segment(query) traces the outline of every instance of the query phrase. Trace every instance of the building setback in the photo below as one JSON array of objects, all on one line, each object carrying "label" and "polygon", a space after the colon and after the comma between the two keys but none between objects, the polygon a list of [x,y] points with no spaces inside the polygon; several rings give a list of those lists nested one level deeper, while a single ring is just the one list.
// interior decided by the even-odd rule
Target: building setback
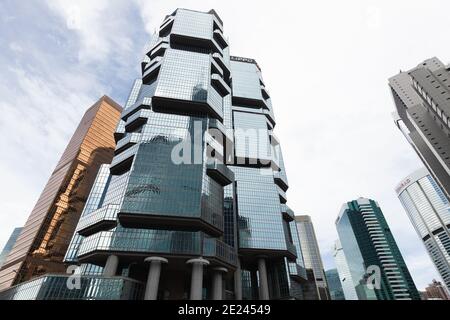
[{"label": "building setback", "polygon": [[324,269],[319,247],[311,218],[311,216],[303,215],[301,216],[296,216],[295,219],[300,239],[301,248],[303,256],[305,268],[312,270],[318,293],[319,300],[330,300],[329,292]]},{"label": "building setback", "polygon": [[353,284],[359,300],[400,300],[407,299],[420,300],[420,296],[410,274],[382,212],[378,204],[373,200],[365,198],[359,198],[343,205],[336,222],[336,226],[347,264],[352,278]]},{"label": "building setback", "polygon": [[449,209],[450,203],[439,186],[429,173],[427,169],[423,168],[416,171],[401,181],[395,190],[417,233],[423,242],[433,262],[447,287],[450,288],[450,213]]},{"label": "building setback", "polygon": [[113,155],[115,144],[113,134],[118,122],[122,108],[109,97],[104,96],[87,110],[41,194],[13,248],[6,259],[0,271],[0,291],[20,283],[50,272],[66,272],[63,259],[99,168],[102,163],[109,163]]},{"label": "building setback", "polygon": [[[32,299],[216,299],[301,299],[303,295],[301,283],[306,277],[293,211],[286,205],[288,184],[278,140],[273,133],[275,122],[270,97],[257,64],[252,58],[230,57],[228,41],[223,34],[223,22],[214,10],[207,12],[178,9],[165,18],[156,34],[142,63],[142,78],[135,81],[115,134],[117,145],[112,163],[101,167],[65,258],[66,263],[81,265],[81,290],[64,290],[66,278],[49,275],[40,279],[40,289],[33,292],[19,286],[4,295],[7,300],[22,296]],[[64,288],[55,296],[55,287]]]},{"label": "building setback", "polygon": [[425,61],[407,72],[401,72],[389,79],[389,84],[396,108],[394,115],[395,122],[421,159],[435,180],[442,189],[448,199],[450,199],[450,100],[450,70],[440,60],[434,57]]}]

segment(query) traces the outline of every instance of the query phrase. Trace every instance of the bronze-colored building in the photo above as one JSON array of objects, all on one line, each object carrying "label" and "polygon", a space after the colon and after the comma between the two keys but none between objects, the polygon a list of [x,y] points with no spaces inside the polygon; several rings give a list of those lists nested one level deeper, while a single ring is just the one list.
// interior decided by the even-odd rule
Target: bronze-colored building
[{"label": "bronze-colored building", "polygon": [[47,183],[14,246],[0,270],[0,291],[22,282],[49,272],[54,273],[65,272],[63,259],[88,196],[98,171],[101,164],[111,162],[115,147],[114,132],[119,121],[122,109],[120,105],[107,96],[103,97],[87,110]]}]

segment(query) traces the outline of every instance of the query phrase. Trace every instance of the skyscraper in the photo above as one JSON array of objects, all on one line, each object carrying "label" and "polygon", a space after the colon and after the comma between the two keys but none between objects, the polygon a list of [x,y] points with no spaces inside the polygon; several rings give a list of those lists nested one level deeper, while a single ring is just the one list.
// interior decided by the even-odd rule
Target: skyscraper
[{"label": "skyscraper", "polygon": [[1,253],[0,254],[0,269],[7,256],[12,249],[16,241],[22,230],[21,226],[20,228],[15,228],[10,236]]},{"label": "skyscraper", "polygon": [[419,294],[382,212],[378,204],[373,200],[365,198],[359,198],[343,205],[336,222],[336,226],[347,264],[352,278],[353,284],[359,300],[392,300],[409,299],[420,300]]},{"label": "skyscraper", "polygon": [[448,199],[450,199],[450,119],[450,73],[449,68],[436,58],[430,58],[407,72],[401,72],[397,75],[389,79],[389,83],[396,108],[394,115],[396,124],[413,147],[435,180],[442,189]]},{"label": "skyscraper", "polygon": [[416,231],[423,242],[430,256],[448,289],[450,286],[450,211],[449,202],[440,188],[425,168],[416,171],[402,180],[396,189],[397,194],[411,221]]},{"label": "skyscraper", "polygon": [[326,277],[327,279],[328,287],[330,294],[330,299],[333,300],[345,300],[345,297],[341,283],[338,271],[337,269],[330,269],[325,272]]},{"label": "skyscraper", "polygon": [[306,277],[292,210],[286,204],[287,180],[278,140],[273,133],[275,122],[270,98],[257,63],[252,58],[230,57],[228,41],[224,36],[222,21],[214,10],[205,13],[179,8],[165,18],[153,38],[142,64],[142,78],[135,81],[115,134],[118,143],[112,163],[101,167],[65,258],[66,263],[81,265],[81,289],[67,290],[56,296],[53,287],[64,288],[66,279],[49,275],[41,279],[33,293],[23,286],[3,295],[8,300],[18,296],[34,299],[225,299],[281,299],[302,298],[301,283]]},{"label": "skyscraper", "polygon": [[350,270],[341,244],[339,240],[336,240],[334,244],[333,251],[333,255],[337,268],[339,276],[345,299],[346,300],[359,300],[358,295],[356,291]]},{"label": "skyscraper", "polygon": [[87,110],[46,185],[13,248],[9,254],[0,271],[0,291],[19,283],[50,272],[66,272],[63,259],[99,168],[102,163],[109,163],[113,155],[115,143],[113,135],[114,130],[117,125],[122,108],[110,98],[104,96]]},{"label": "skyscraper", "polygon": [[303,255],[305,269],[312,269],[318,292],[320,300],[329,300],[330,298],[322,260],[313,224],[310,216],[303,215],[301,216],[296,216],[295,219],[300,239],[301,250]]},{"label": "skyscraper", "polygon": [[422,294],[423,299],[426,300],[450,300],[450,296],[448,292],[441,282],[437,281],[433,279],[432,283],[427,286]]}]

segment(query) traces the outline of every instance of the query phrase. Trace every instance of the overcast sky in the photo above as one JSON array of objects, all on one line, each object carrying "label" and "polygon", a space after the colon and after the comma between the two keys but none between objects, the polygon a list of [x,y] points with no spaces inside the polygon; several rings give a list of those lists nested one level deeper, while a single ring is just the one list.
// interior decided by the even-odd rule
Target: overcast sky
[{"label": "overcast sky", "polygon": [[410,69],[426,58],[436,56],[446,63],[450,62],[450,44],[447,40],[449,1],[260,1],[218,1],[60,0],[34,1],[0,0],[0,151],[0,248],[5,243],[14,227],[23,225],[85,110],[105,93],[123,105],[134,79],[139,77],[139,64],[152,33],[166,15],[181,7],[206,11],[214,7],[224,22],[225,35],[229,38],[232,55],[255,58],[262,69],[265,81],[272,98],[277,124],[275,131],[281,142],[289,181],[288,204],[297,214],[309,214],[314,222],[326,268],[334,268],[331,248],[337,236],[334,222],[343,203],[361,196],[377,200],[380,204],[418,288],[422,289],[438,275],[395,194],[394,188],[401,179],[423,165],[393,123],[391,116],[394,107],[387,84],[387,79],[402,70]]}]

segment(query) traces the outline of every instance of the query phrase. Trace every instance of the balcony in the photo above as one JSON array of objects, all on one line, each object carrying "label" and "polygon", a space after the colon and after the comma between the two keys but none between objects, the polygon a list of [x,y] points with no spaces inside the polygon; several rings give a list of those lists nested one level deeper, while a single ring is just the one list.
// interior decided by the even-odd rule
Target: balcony
[{"label": "balcony", "polygon": [[117,214],[119,210],[119,205],[109,204],[104,207],[98,209],[83,217],[81,217],[77,227],[77,233],[83,236],[88,236],[93,234],[99,231],[111,229],[117,225]]},{"label": "balcony", "polygon": [[213,36],[216,41],[217,41],[221,48],[222,49],[228,47],[228,43],[226,39],[224,37],[220,29],[216,29],[215,31],[214,29]]},{"label": "balcony", "polygon": [[225,79],[227,79],[230,77],[231,73],[230,69],[228,67],[225,63],[222,56],[218,53],[214,53],[213,52],[212,57],[214,60],[221,68],[223,70]]},{"label": "balcony", "polygon": [[115,156],[116,155],[120,153],[139,142],[140,142],[141,138],[141,134],[140,133],[136,133],[132,132],[134,133],[129,133],[116,144]]},{"label": "balcony", "polygon": [[216,159],[214,162],[207,163],[207,174],[212,178],[223,186],[225,186],[230,184],[235,181],[234,180],[234,173],[224,164],[219,163]]},{"label": "balcony", "polygon": [[295,215],[293,211],[285,204],[280,204],[282,214],[283,214],[284,219],[290,222],[295,220]]},{"label": "balcony", "polygon": [[168,41],[165,37],[164,39],[162,39],[152,48],[148,54],[148,57],[152,60],[156,59],[158,57],[162,57],[164,54],[166,50],[170,48]]},{"label": "balcony", "polygon": [[156,57],[149,63],[144,71],[142,78],[144,84],[147,84],[153,81],[157,76],[159,72],[162,63],[163,57]]},{"label": "balcony", "polygon": [[173,25],[174,21],[174,16],[168,16],[163,22],[160,27],[159,32],[159,36],[164,36],[169,33]]},{"label": "balcony", "polygon": [[289,187],[285,176],[279,171],[276,171],[273,173],[274,177],[274,181],[282,190],[287,191]]}]

